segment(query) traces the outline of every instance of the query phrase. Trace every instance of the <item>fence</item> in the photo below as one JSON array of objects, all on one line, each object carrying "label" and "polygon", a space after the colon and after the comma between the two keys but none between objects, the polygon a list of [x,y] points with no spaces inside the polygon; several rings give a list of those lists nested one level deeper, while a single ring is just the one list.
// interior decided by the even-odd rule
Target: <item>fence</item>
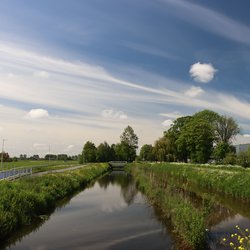
[{"label": "fence", "polygon": [[19,178],[26,175],[31,175],[32,173],[32,169],[31,167],[29,168],[15,168],[7,170],[0,171],[0,181],[6,179],[14,179]]}]

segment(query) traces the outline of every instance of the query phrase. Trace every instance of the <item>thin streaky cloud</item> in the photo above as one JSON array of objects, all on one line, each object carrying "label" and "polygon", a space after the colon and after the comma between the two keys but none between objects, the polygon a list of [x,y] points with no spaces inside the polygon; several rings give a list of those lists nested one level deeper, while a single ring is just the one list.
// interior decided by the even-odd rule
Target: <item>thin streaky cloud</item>
[{"label": "thin streaky cloud", "polygon": [[211,9],[198,4],[192,3],[188,1],[178,0],[162,0],[163,3],[176,7],[176,11],[179,18],[183,19],[188,22],[203,29],[207,30],[225,38],[229,39],[236,42],[244,43],[250,45],[250,28],[246,25],[229,17]]},{"label": "thin streaky cloud", "polygon": [[184,59],[180,57],[162,50],[158,49],[154,47],[148,46],[146,45],[133,43],[127,42],[128,43],[123,43],[124,46],[136,51],[141,52],[145,54],[151,55],[168,59],[172,60],[181,61]]}]

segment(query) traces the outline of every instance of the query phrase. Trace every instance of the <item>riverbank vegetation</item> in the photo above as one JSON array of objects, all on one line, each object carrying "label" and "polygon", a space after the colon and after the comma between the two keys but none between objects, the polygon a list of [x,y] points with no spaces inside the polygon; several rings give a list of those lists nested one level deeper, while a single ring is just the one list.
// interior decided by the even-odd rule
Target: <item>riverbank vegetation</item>
[{"label": "riverbank vegetation", "polygon": [[93,164],[86,167],[72,171],[61,173],[45,175],[40,177],[27,177],[14,182],[6,181],[0,181],[0,240],[2,240],[20,227],[30,223],[35,217],[43,214],[55,207],[57,201],[77,190],[87,185],[92,180],[107,171],[108,167],[107,164],[99,164],[93,165]]},{"label": "riverbank vegetation", "polygon": [[[158,207],[161,211],[162,216],[164,220],[169,220],[173,226],[175,232],[180,236],[185,247],[193,249],[202,249],[206,247],[207,232],[212,225],[218,223],[219,216],[223,216],[217,211],[226,211],[226,214],[234,212],[229,212],[227,201],[223,201],[218,202],[218,197],[213,197],[216,194],[229,197],[229,200],[238,201],[248,205],[250,201],[250,171],[246,169],[221,166],[196,165],[188,164],[164,163],[160,164],[140,163],[134,163],[129,166],[129,170],[136,180],[138,187],[147,197],[151,203]],[[211,214],[217,214],[213,219]]]}]

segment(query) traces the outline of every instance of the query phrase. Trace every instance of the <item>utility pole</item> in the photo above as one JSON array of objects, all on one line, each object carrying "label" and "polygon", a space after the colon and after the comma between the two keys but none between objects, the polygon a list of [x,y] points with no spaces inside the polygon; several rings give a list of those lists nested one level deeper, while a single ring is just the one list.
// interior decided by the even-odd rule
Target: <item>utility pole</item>
[{"label": "utility pole", "polygon": [[50,165],[50,143],[49,146],[49,161],[48,165]]},{"label": "utility pole", "polygon": [[3,167],[3,161],[4,147],[4,143],[6,140],[7,139],[3,139],[2,142],[2,147],[1,160],[1,170]]}]

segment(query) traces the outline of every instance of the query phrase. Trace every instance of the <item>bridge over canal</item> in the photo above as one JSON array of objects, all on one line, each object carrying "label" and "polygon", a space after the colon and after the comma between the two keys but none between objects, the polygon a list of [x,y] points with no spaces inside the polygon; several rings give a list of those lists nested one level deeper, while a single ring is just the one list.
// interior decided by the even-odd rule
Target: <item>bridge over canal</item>
[{"label": "bridge over canal", "polygon": [[113,170],[123,170],[127,163],[127,161],[110,161],[109,164],[110,169]]}]

